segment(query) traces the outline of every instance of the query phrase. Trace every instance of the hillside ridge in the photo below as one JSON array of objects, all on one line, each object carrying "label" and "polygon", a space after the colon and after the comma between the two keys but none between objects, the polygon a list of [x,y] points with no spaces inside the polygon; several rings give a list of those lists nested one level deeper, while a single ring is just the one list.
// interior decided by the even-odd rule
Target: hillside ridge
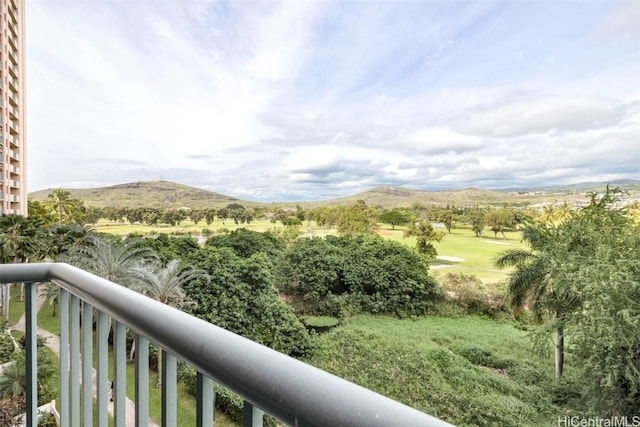
[{"label": "hillside ridge", "polygon": [[[503,190],[489,190],[472,187],[461,189],[427,191],[394,186],[379,186],[357,194],[323,201],[285,202],[264,203],[246,200],[170,181],[137,181],[89,189],[75,188],[63,189],[70,192],[72,197],[82,200],[87,206],[108,207],[202,208],[207,207],[221,208],[231,203],[239,203],[248,207],[266,205],[294,206],[298,204],[305,207],[328,206],[353,203],[358,200],[363,200],[369,205],[387,208],[408,207],[415,203],[427,205],[454,205],[459,206],[492,205],[521,206],[579,201],[584,201],[587,189],[598,188],[603,189],[607,184],[585,183],[584,192],[576,191],[579,185],[547,187],[538,191],[532,188],[525,191]],[[29,199],[33,200],[44,201],[54,188],[29,193]],[[622,186],[632,189],[635,197],[640,197],[640,181],[627,180]]]}]

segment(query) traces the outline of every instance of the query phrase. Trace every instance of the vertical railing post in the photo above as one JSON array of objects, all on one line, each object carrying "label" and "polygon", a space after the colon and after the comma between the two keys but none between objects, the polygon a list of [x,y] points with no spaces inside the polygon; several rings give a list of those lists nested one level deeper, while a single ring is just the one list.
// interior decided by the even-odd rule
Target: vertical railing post
[{"label": "vertical railing post", "polygon": [[197,372],[197,412],[196,417],[197,427],[210,427],[214,425],[215,409],[215,396],[213,380],[199,372]]},{"label": "vertical railing post", "polygon": [[98,313],[97,338],[97,365],[96,369],[97,373],[97,385],[96,389],[97,395],[97,403],[98,427],[108,427],[108,390],[109,386],[108,381],[108,347],[109,325],[109,317],[104,313],[100,311]]},{"label": "vertical railing post", "polygon": [[60,385],[60,409],[61,425],[66,426],[70,425],[70,409],[69,372],[69,292],[61,288],[59,290],[59,312],[60,342],[60,371],[59,375]]},{"label": "vertical railing post", "polygon": [[26,361],[26,418],[27,426],[33,426],[37,425],[38,388],[37,383],[37,300],[36,292],[37,285],[33,283],[27,283],[25,286],[25,307]]},{"label": "vertical railing post", "polygon": [[135,427],[148,427],[149,398],[149,342],[146,338],[136,334],[135,339],[135,406]]},{"label": "vertical railing post", "polygon": [[176,385],[177,381],[177,361],[175,356],[161,349],[160,350],[162,357],[162,379],[162,427],[175,427],[177,424],[176,410],[177,404],[177,389]]},{"label": "vertical railing post", "polygon": [[114,338],[114,380],[111,399],[114,401],[114,419],[116,427],[126,427],[126,329],[125,325],[114,321],[114,329],[115,333]]},{"label": "vertical railing post", "polygon": [[263,427],[263,420],[264,412],[255,406],[251,403],[245,400],[243,407],[243,427]]},{"label": "vertical railing post", "polygon": [[72,294],[70,298],[70,353],[69,357],[70,361],[70,422],[71,427],[79,427],[80,425],[80,337],[80,333],[79,329],[80,323],[80,315],[79,298]]},{"label": "vertical railing post", "polygon": [[83,302],[82,323],[82,332],[83,336],[82,349],[82,400],[83,426],[88,426],[93,424],[93,344],[93,308],[88,302]]}]

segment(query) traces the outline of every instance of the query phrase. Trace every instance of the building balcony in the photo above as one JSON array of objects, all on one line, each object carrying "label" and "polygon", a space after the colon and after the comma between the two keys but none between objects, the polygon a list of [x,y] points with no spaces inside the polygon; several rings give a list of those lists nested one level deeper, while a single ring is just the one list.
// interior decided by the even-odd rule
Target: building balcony
[{"label": "building balcony", "polygon": [[20,160],[20,156],[19,153],[18,153],[13,150],[9,150],[9,156],[10,158],[15,160],[18,161]]},{"label": "building balcony", "polygon": [[9,36],[7,36],[7,39],[9,44],[12,48],[17,50],[18,48],[18,46],[17,39],[13,37]]},{"label": "building balcony", "polygon": [[10,188],[20,189],[20,185],[19,181],[11,179],[8,182]]},{"label": "building balcony", "polygon": [[8,200],[11,202],[20,202],[20,198],[19,195],[14,195],[10,194],[9,196],[8,194]]},{"label": "building balcony", "polygon": [[19,72],[17,66],[10,64],[8,64],[8,68],[9,72],[12,77],[17,78],[19,77]]},{"label": "building balcony", "polygon": [[7,49],[8,55],[12,63],[17,66],[18,62],[17,53],[18,52],[12,49]]},{"label": "building balcony", "polygon": [[18,92],[19,90],[18,82],[16,79],[8,78],[9,88],[15,92]]},{"label": "building balcony", "polygon": [[19,134],[19,127],[18,122],[14,121],[9,121],[9,127],[10,133],[15,135]]},{"label": "building balcony", "polygon": [[9,93],[8,100],[9,98],[9,103],[14,106],[18,106],[19,104],[19,102],[18,97],[16,93]]},{"label": "building balcony", "polygon": [[10,118],[14,120],[18,120],[19,118],[17,107],[9,106],[8,110],[9,112]]},{"label": "building balcony", "polygon": [[[59,338],[60,364],[59,385],[61,426],[94,425],[93,398],[97,398],[96,411],[97,425],[106,427],[110,387],[112,391],[115,426],[125,426],[127,329],[133,332],[136,345],[135,358],[135,425],[147,425],[149,385],[149,343],[155,343],[161,350],[163,374],[161,397],[163,426],[176,426],[177,360],[181,360],[197,370],[197,426],[212,426],[214,419],[214,382],[238,394],[244,401],[244,426],[262,426],[265,412],[287,425],[346,426],[400,425],[409,426],[450,426],[449,424],[378,394],[173,308],[126,288],[69,265],[58,263],[0,265],[0,283],[25,283],[26,395],[26,425],[35,426],[37,417],[37,283],[51,281],[60,288],[59,303],[60,333]],[[109,331],[113,330],[113,383],[108,375]]]},{"label": "building balcony", "polygon": [[17,25],[18,25],[17,21],[17,17],[15,11],[10,6],[9,9],[10,16],[12,12],[13,14],[13,22],[9,21],[7,26],[14,38],[18,36],[17,31]]},{"label": "building balcony", "polygon": [[4,199],[4,193],[0,191],[0,201],[3,201]]},{"label": "building balcony", "polygon": [[19,175],[20,173],[20,168],[14,165],[8,165],[7,168],[9,170],[10,174],[14,174]]},{"label": "building balcony", "polygon": [[14,26],[18,22],[16,10],[14,7],[9,6],[7,9],[9,14],[13,20],[14,24]]},{"label": "building balcony", "polygon": [[10,144],[10,147],[13,147],[18,148],[19,146],[19,140],[13,135],[8,135],[8,139]]}]

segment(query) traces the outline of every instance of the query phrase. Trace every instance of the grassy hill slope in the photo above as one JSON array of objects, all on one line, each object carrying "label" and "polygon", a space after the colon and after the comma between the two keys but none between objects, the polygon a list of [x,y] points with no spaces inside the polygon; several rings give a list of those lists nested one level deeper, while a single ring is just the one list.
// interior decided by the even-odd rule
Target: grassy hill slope
[{"label": "grassy hill slope", "polygon": [[[200,208],[207,207],[220,208],[235,202],[248,207],[261,205],[293,207],[297,204],[307,208],[323,206],[351,204],[358,200],[363,200],[369,205],[387,208],[408,207],[415,203],[440,206],[452,205],[459,206],[493,205],[498,206],[524,206],[550,204],[585,202],[587,191],[602,191],[606,184],[598,185],[591,183],[593,188],[585,189],[568,188],[533,191],[500,191],[471,188],[456,190],[428,191],[411,189],[400,187],[377,187],[367,191],[350,196],[323,201],[305,202],[262,203],[238,199],[230,196],[168,181],[144,181],[121,184],[107,187],[84,189],[64,189],[71,193],[72,197],[83,200],[86,206],[105,207],[110,206],[115,207]],[[629,198],[640,198],[640,185],[634,183],[619,185],[629,192]],[[29,194],[29,199],[43,201],[53,189],[46,189]]]},{"label": "grassy hill slope", "polygon": [[[146,181],[121,184],[107,187],[84,189],[64,189],[71,193],[72,197],[82,200],[87,206],[104,207],[140,207],[173,208],[187,207],[192,208],[214,207],[216,208],[223,207],[230,203],[237,202],[247,205],[252,205],[252,202],[247,202],[225,195],[167,181]],[[29,194],[29,199],[43,201],[52,190],[48,189]]]}]

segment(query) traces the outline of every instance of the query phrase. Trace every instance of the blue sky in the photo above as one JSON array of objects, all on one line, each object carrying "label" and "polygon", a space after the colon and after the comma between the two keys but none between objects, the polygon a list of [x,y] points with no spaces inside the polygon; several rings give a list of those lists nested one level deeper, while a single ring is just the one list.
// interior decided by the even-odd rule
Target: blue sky
[{"label": "blue sky", "polygon": [[429,190],[473,187],[490,188],[552,185],[625,178],[640,179],[640,2],[634,1],[257,1],[164,0],[104,1],[31,0],[26,4],[27,52],[27,130],[30,191],[53,187],[88,188],[134,181],[165,179],[247,199],[264,201],[317,200],[353,194],[382,184]]}]

